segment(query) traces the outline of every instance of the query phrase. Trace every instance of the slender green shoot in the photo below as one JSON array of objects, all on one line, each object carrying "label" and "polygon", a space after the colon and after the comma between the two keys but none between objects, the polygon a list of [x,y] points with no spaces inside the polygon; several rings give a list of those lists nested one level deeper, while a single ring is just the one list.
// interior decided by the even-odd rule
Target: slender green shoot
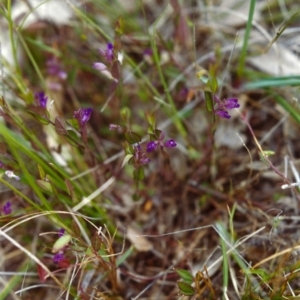
[{"label": "slender green shoot", "polygon": [[256,1],[257,0],[250,0],[249,12],[248,16],[248,20],[246,26],[246,27],[243,44],[239,60],[238,71],[238,76],[241,78],[244,72],[246,59],[247,56],[248,44],[250,36],[251,29],[252,27],[252,23],[255,9]]}]

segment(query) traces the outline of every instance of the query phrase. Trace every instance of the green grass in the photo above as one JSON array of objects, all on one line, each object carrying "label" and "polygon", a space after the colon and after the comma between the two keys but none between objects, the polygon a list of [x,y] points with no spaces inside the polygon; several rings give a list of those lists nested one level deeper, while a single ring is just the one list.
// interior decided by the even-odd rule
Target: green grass
[{"label": "green grass", "polygon": [[[25,22],[55,1],[44,1],[16,19],[14,15],[15,2],[1,0],[0,19],[7,40],[11,58],[1,54],[0,133],[0,248],[1,252],[0,283],[0,299],[116,299],[192,299],[298,299],[300,294],[298,268],[299,191],[292,187],[282,190],[281,186],[297,182],[299,165],[299,125],[300,119],[298,99],[300,77],[296,74],[265,74],[263,63],[255,68],[251,65],[250,56],[265,54],[278,44],[294,55],[297,64],[297,46],[291,33],[297,26],[299,11],[292,1],[269,1],[262,5],[253,0],[246,2],[236,0],[231,7],[213,5],[213,1],[194,1],[192,5],[184,1],[128,1],[125,6],[121,1],[89,0],[82,5],[66,2],[73,13],[72,19],[64,25],[41,19],[28,26]],[[261,27],[272,39],[257,42],[250,37],[255,36],[254,15]],[[109,60],[97,50],[106,50],[108,41],[113,44],[113,59]],[[47,107],[43,106],[35,94],[43,91],[48,98]],[[95,62],[106,64],[106,73],[92,68]],[[228,19],[233,13],[248,21],[236,23]],[[241,47],[236,41],[237,31],[243,32]],[[60,227],[66,231],[62,237],[57,234]],[[283,62],[274,60],[274,70]],[[229,46],[234,49],[229,56]]]}]

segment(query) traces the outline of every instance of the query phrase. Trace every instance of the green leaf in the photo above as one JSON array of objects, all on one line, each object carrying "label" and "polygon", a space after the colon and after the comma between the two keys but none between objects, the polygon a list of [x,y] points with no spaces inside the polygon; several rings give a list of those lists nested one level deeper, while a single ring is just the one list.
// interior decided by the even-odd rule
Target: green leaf
[{"label": "green leaf", "polygon": [[129,132],[125,133],[125,138],[128,143],[133,144],[140,142],[141,142],[141,137],[137,134],[136,133],[131,131],[132,132]]},{"label": "green leaf", "polygon": [[216,93],[218,89],[218,81],[216,77],[214,76],[212,76],[209,80],[207,84],[209,86],[212,93]]},{"label": "green leaf", "polygon": [[53,192],[52,186],[50,182],[44,180],[38,179],[37,178],[36,182],[39,187],[50,192]]},{"label": "green leaf", "polygon": [[126,260],[134,251],[134,246],[131,246],[128,250],[117,258],[116,265],[119,266],[126,261]]},{"label": "green leaf", "polygon": [[126,126],[129,124],[129,120],[131,113],[128,107],[124,107],[123,109],[122,107],[120,114],[123,121]]},{"label": "green leaf", "polygon": [[175,270],[180,277],[186,282],[190,284],[194,281],[194,277],[193,276],[189,271],[182,269],[175,269]]},{"label": "green leaf", "polygon": [[284,76],[280,77],[273,77],[260,79],[259,81],[252,82],[245,84],[244,89],[249,90],[257,89],[262,88],[266,88],[284,86],[300,86],[300,76]]},{"label": "green leaf", "polygon": [[71,235],[67,234],[65,234],[59,238],[54,244],[52,249],[52,253],[56,253],[63,248],[68,245],[68,244],[71,240],[72,239]]},{"label": "green leaf", "polygon": [[252,274],[259,275],[264,282],[269,281],[271,277],[268,271],[263,269],[253,269],[249,268],[248,271]]},{"label": "green leaf", "polygon": [[46,52],[52,53],[54,55],[59,57],[60,55],[60,53],[56,48],[48,46],[41,41],[42,40],[32,39],[28,37],[25,37],[25,39],[26,41],[43,50]]},{"label": "green leaf", "polygon": [[145,116],[150,127],[148,130],[148,133],[153,133],[155,129],[156,125],[156,119],[153,113],[146,112],[145,115]]},{"label": "green leaf", "polygon": [[187,296],[191,296],[195,294],[195,291],[193,287],[189,284],[188,283],[179,281],[178,283],[177,281],[177,284],[180,290],[180,293]]},{"label": "green leaf", "polygon": [[117,21],[116,24],[115,31],[118,35],[122,35],[124,31],[124,22],[122,17],[120,16],[119,16]]},{"label": "green leaf", "polygon": [[275,152],[271,150],[264,150],[263,153],[264,156],[267,157],[275,154]]},{"label": "green leaf", "polygon": [[67,131],[64,124],[64,120],[61,118],[60,117],[56,117],[55,120],[55,129],[57,134],[60,135],[67,135]]},{"label": "green leaf", "polygon": [[265,154],[262,154],[260,151],[259,154],[260,158],[264,164],[268,167],[270,167],[270,164],[266,158],[267,157],[263,155]]},{"label": "green leaf", "polygon": [[50,121],[49,120],[49,112],[45,109],[47,108],[31,105],[30,104],[27,108],[27,112],[30,114],[37,120],[41,123],[45,125],[48,125]]},{"label": "green leaf", "polygon": [[124,159],[122,163],[121,169],[126,165],[133,156],[132,154],[127,154]]},{"label": "green leaf", "polygon": [[212,92],[208,91],[205,91],[204,93],[205,97],[206,107],[208,112],[212,112],[213,110],[214,105],[213,96]]},{"label": "green leaf", "polygon": [[65,136],[65,137],[70,144],[74,146],[76,146],[80,145],[80,141],[78,136],[77,133],[72,130],[67,130],[67,134],[69,135]]}]

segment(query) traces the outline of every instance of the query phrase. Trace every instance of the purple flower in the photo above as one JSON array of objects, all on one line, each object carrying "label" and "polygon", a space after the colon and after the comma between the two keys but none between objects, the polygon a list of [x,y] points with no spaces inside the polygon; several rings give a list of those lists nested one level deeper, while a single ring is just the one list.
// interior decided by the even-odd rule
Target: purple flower
[{"label": "purple flower", "polygon": [[114,131],[119,131],[117,132],[122,133],[124,130],[125,129],[121,126],[114,124],[110,124],[109,126],[109,130]]},{"label": "purple flower", "polygon": [[164,143],[164,147],[169,148],[173,148],[177,146],[177,142],[176,144],[175,140],[171,139],[169,140]]},{"label": "purple flower", "polygon": [[46,97],[44,92],[40,92],[35,94],[35,98],[37,101],[39,106],[43,108],[46,108],[48,99],[47,95]]},{"label": "purple flower", "polygon": [[142,165],[147,164],[151,161],[150,160],[146,155],[146,154],[142,149],[140,145],[138,143],[138,145],[134,147],[134,154],[133,158],[135,163],[138,164]]},{"label": "purple flower", "polygon": [[55,57],[50,59],[46,61],[47,69],[47,73],[50,75],[56,76],[63,80],[65,80],[67,78],[67,74],[61,67],[58,62],[56,58]]},{"label": "purple flower", "polygon": [[82,108],[74,112],[73,117],[73,118],[77,119],[79,124],[81,128],[85,126],[85,125],[89,120],[91,116],[92,112],[92,108],[82,109]]},{"label": "purple flower", "polygon": [[148,48],[144,50],[143,54],[145,55],[149,55],[149,56],[153,55],[153,53],[152,49]]},{"label": "purple flower", "polygon": [[103,71],[107,70],[107,66],[104,64],[100,62],[95,62],[97,63],[93,63],[93,68],[99,71]]},{"label": "purple flower", "polygon": [[224,102],[224,107],[227,109],[231,109],[240,107],[240,103],[239,105],[238,100],[237,98],[228,98],[230,99],[225,99]]},{"label": "purple flower", "polygon": [[13,178],[18,181],[20,180],[20,177],[14,174],[14,172],[9,170],[7,170],[3,173],[6,173],[4,174],[10,178]]},{"label": "purple flower", "polygon": [[64,235],[65,231],[65,229],[64,228],[60,228],[58,231],[58,236],[61,237]]},{"label": "purple flower", "polygon": [[100,54],[104,56],[105,56],[105,57],[108,62],[112,62],[114,58],[114,47],[112,43],[108,43],[106,48],[105,50],[101,49],[99,49]]},{"label": "purple flower", "polygon": [[3,207],[3,212],[6,216],[7,215],[12,213],[11,204],[8,200]]},{"label": "purple flower", "polygon": [[177,145],[174,139],[171,139],[165,142],[163,142],[164,137],[166,136],[164,134],[161,130],[158,139],[156,135],[157,140],[153,140],[147,143],[146,147],[147,151],[148,152],[152,152],[157,150],[160,145],[160,147],[173,148],[177,146]]},{"label": "purple flower", "polygon": [[215,109],[215,114],[221,117],[226,119],[230,119],[231,117],[226,110],[221,109],[217,109],[216,111]]},{"label": "purple flower", "polygon": [[53,259],[54,263],[58,263],[64,259],[64,254],[62,250],[60,251],[54,255]]},{"label": "purple flower", "polygon": [[156,151],[158,144],[156,141],[152,141],[148,142],[146,146],[147,152],[151,152]]},{"label": "purple flower", "polygon": [[214,98],[216,105],[215,109],[214,110],[215,114],[219,116],[220,117],[227,119],[230,119],[231,117],[228,112],[227,110],[229,110],[240,107],[240,105],[237,98],[231,98],[225,99],[221,101],[216,95]]}]

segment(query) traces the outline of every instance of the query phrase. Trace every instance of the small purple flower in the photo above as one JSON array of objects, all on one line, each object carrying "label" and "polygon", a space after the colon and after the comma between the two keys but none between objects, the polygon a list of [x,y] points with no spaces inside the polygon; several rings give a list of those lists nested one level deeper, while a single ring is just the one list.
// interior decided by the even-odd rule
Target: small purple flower
[{"label": "small purple flower", "polygon": [[56,76],[63,80],[65,80],[67,78],[67,74],[62,68],[59,64],[56,58],[55,57],[50,59],[46,61],[47,69],[47,73],[50,75]]},{"label": "small purple flower", "polygon": [[6,216],[7,215],[12,213],[11,204],[8,200],[3,207],[3,212]]},{"label": "small purple flower", "polygon": [[10,178],[13,178],[18,181],[20,180],[20,177],[14,174],[14,172],[9,170],[7,170],[3,173],[6,173],[4,174]]},{"label": "small purple flower", "polygon": [[171,139],[165,142],[163,142],[163,140],[165,137],[164,133],[161,131],[157,140],[153,140],[147,143],[146,147],[147,151],[148,152],[152,152],[157,150],[159,146],[163,148],[164,147],[169,148],[173,148],[177,146],[177,145],[174,139]]},{"label": "small purple flower", "polygon": [[169,148],[173,148],[177,146],[177,142],[176,144],[175,140],[171,139],[169,140],[164,143],[164,147]]},{"label": "small purple flower", "polygon": [[240,103],[239,105],[238,100],[237,98],[228,98],[230,99],[225,99],[224,102],[224,107],[227,109],[231,109],[240,107]]},{"label": "small purple flower", "polygon": [[74,112],[73,117],[74,118],[78,120],[78,124],[79,123],[81,128],[85,126],[85,125],[89,120],[91,116],[92,112],[92,108],[82,109],[82,108]]},{"label": "small purple flower", "polygon": [[145,55],[152,56],[153,54],[153,52],[151,48],[148,48],[144,50],[143,54]]},{"label": "small purple flower", "polygon": [[43,108],[46,108],[48,99],[47,95],[46,97],[44,92],[40,92],[35,94],[35,98],[37,101],[39,106]]},{"label": "small purple flower", "polygon": [[138,145],[134,147],[134,154],[133,158],[135,163],[138,164],[142,165],[147,164],[151,161],[150,160],[146,155],[146,154],[142,149],[140,145],[138,143]]},{"label": "small purple flower", "polygon": [[114,58],[114,47],[112,43],[108,43],[106,48],[104,51],[103,49],[99,49],[100,54],[104,56],[106,57],[104,58],[106,58],[108,62],[112,62]]},{"label": "small purple flower", "polygon": [[231,98],[225,99],[221,101],[216,95],[214,98],[216,105],[216,107],[214,111],[217,116],[227,119],[230,119],[231,117],[228,112],[227,110],[229,110],[240,107],[240,105],[237,98]]},{"label": "small purple flower", "polygon": [[95,62],[97,63],[93,63],[93,68],[99,71],[103,71],[107,70],[107,66],[104,64],[100,62]]},{"label": "small purple flower", "polygon": [[4,168],[4,165],[2,161],[0,161],[0,168]]},{"label": "small purple flower", "polygon": [[64,235],[65,231],[65,229],[64,228],[60,228],[58,231],[58,236],[61,237]]},{"label": "small purple flower", "polygon": [[121,126],[114,124],[110,124],[109,126],[109,130],[114,131],[119,131],[117,132],[122,133],[124,130],[125,129]]},{"label": "small purple flower", "polygon": [[152,141],[148,142],[146,146],[147,152],[150,152],[148,153],[155,151],[156,151],[158,144],[156,141]]},{"label": "small purple flower", "polygon": [[54,255],[53,259],[54,263],[58,263],[64,259],[64,255],[63,251],[60,251]]},{"label": "small purple flower", "polygon": [[226,110],[221,109],[217,109],[216,111],[215,109],[215,114],[221,117],[226,119],[230,119],[231,117]]}]

